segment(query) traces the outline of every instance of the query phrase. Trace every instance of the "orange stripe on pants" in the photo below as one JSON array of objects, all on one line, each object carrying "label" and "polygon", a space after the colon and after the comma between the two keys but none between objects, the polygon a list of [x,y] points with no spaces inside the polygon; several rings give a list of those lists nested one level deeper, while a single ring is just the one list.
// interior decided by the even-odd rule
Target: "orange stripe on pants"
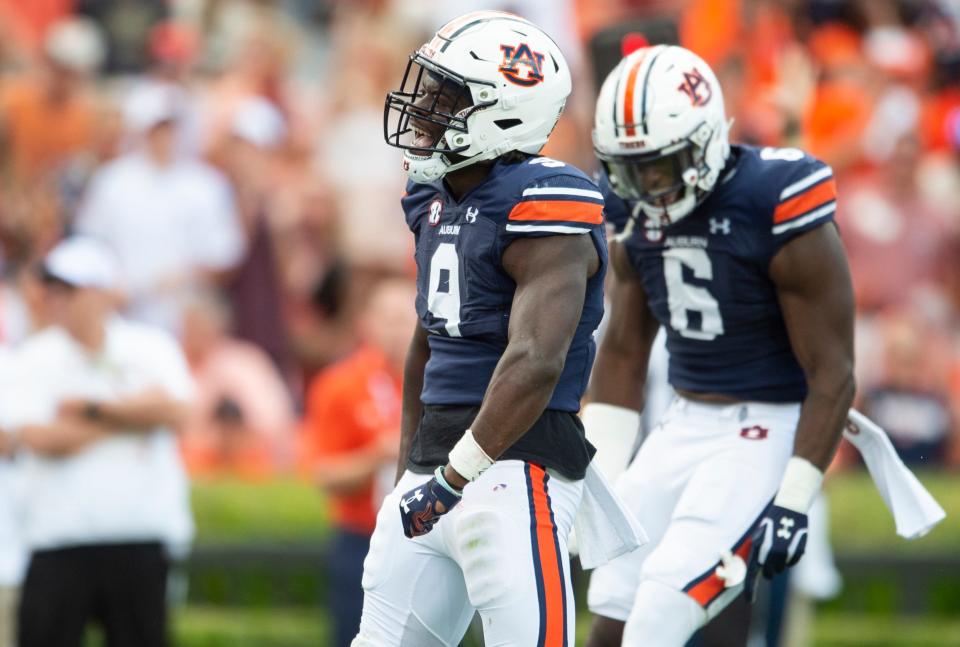
[{"label": "orange stripe on pants", "polygon": [[[686,593],[705,608],[718,596],[725,590],[725,581],[718,576],[715,572],[711,572],[710,575],[687,590]],[[752,544],[752,535],[748,534],[734,550],[733,554],[743,559],[745,563],[748,561]]]},{"label": "orange stripe on pants", "polygon": [[560,558],[557,552],[555,537],[555,529],[549,504],[546,486],[546,473],[542,467],[528,463],[535,528],[534,558],[539,560],[539,568],[543,582],[543,598],[540,602],[544,618],[544,625],[541,629],[542,640],[537,647],[566,647],[565,636],[565,585],[561,572]]}]

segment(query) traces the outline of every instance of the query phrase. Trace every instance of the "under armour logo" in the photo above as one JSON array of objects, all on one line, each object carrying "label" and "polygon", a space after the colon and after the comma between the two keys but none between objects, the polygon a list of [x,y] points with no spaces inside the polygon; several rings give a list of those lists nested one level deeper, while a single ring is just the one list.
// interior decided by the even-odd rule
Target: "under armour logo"
[{"label": "under armour logo", "polygon": [[729,218],[725,218],[721,220],[714,218],[710,218],[709,224],[710,226],[710,233],[715,234],[722,233],[729,236],[731,226]]},{"label": "under armour logo", "polygon": [[478,213],[478,209],[471,206],[467,208],[465,218],[468,223],[475,223]]},{"label": "under armour logo", "polygon": [[789,539],[792,535],[792,529],[796,522],[792,519],[787,517],[780,517],[780,527],[777,531],[777,537],[784,539]]},{"label": "under armour logo", "polygon": [[415,501],[420,502],[423,498],[422,489],[417,489],[413,495],[407,499],[401,499],[401,506],[405,513],[409,514],[410,512],[409,504],[413,503]]}]

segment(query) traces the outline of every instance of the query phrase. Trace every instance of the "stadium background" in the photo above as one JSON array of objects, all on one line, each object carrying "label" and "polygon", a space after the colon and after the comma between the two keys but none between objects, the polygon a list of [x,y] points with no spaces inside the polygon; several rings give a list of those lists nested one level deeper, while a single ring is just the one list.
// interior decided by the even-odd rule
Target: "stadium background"
[{"label": "stadium background", "polygon": [[[574,94],[546,154],[593,170],[589,133],[596,78],[627,48],[650,42],[680,42],[708,59],[722,81],[735,139],[768,145],[800,145],[834,166],[840,194],[838,220],[849,252],[857,295],[858,404],[890,430],[898,446],[948,512],[948,519],[929,536],[910,543],[895,537],[892,521],[854,455],[843,448],[827,484],[832,542],[843,583],[841,592],[807,610],[797,645],[960,645],[960,426],[960,4],[953,0],[578,0],[495,2],[404,0],[0,0],[0,339],[13,344],[43,321],[32,267],[57,240],[70,232],[97,168],[136,145],[137,97],[156,85],[176,89],[180,117],[177,144],[183,155],[204,157],[232,182],[233,227],[244,235],[242,250],[222,272],[195,271],[138,299],[175,304],[167,325],[180,335],[209,407],[198,411],[181,440],[191,474],[198,537],[174,589],[177,646],[327,645],[330,509],[323,492],[322,427],[308,417],[310,386],[326,367],[351,354],[370,332],[368,295],[385,279],[409,279],[412,238],[405,232],[397,199],[404,184],[397,153],[382,143],[382,96],[398,82],[407,55],[446,19],[469,10],[497,6],[525,15],[555,36],[574,68]],[[401,316],[387,303],[380,319]]]}]

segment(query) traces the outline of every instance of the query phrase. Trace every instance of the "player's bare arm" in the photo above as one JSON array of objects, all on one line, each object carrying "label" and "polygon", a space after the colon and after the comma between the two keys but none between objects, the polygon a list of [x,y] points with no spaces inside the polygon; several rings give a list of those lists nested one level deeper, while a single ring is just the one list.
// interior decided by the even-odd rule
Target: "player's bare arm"
[{"label": "player's bare arm", "polygon": [[403,379],[401,425],[401,435],[397,469],[395,483],[399,481],[405,471],[412,441],[416,432],[422,414],[423,406],[420,396],[423,386],[424,370],[430,355],[430,351],[427,339],[427,333],[418,322],[414,330],[405,360]]},{"label": "player's bare arm", "polygon": [[779,301],[793,350],[806,376],[808,394],[802,405],[796,436],[794,455],[808,461],[822,472],[829,465],[839,441],[854,394],[853,347],[854,298],[848,265],[837,229],[833,226],[823,226],[801,235],[784,246],[773,259],[770,266],[770,275],[777,287]]},{"label": "player's bare arm", "polygon": [[610,248],[610,262],[615,272],[610,291],[610,312],[607,327],[599,347],[591,380],[590,397],[592,402],[605,403],[642,412],[644,391],[651,347],[660,326],[647,306],[647,298],[642,282],[629,262],[626,251],[621,244],[614,242]]},{"label": "player's bare arm", "polygon": [[793,456],[788,461],[779,490],[766,512],[754,536],[750,567],[753,572],[746,578],[746,594],[751,600],[759,572],[768,578],[799,561],[805,549],[808,512],[820,488],[824,471],[833,457],[855,392],[853,369],[853,335],[854,299],[848,266],[836,226],[827,225],[813,229],[784,245],[771,262],[769,272],[774,283],[792,349],[805,375],[808,392],[802,404],[796,432]]},{"label": "player's bare arm", "polygon": [[[577,235],[515,240],[506,250],[502,260],[504,268],[517,284],[511,310],[507,346],[492,377],[480,410],[471,428],[475,441],[487,456],[494,460],[528,430],[543,412],[562,373],[565,358],[580,318],[588,278],[599,269],[599,259],[591,237]],[[468,481],[448,465],[443,474],[453,487],[462,488]]]}]

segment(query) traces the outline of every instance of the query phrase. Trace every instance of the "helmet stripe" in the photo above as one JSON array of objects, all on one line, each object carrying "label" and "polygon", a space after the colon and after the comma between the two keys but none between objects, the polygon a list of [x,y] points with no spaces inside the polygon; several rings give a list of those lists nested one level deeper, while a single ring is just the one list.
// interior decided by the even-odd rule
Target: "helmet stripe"
[{"label": "helmet stripe", "polygon": [[440,48],[441,52],[445,51],[452,41],[463,32],[476,24],[490,20],[503,19],[515,20],[519,22],[530,24],[528,21],[520,16],[508,12],[493,10],[480,10],[465,15],[455,19],[448,23],[437,33],[445,42]]},{"label": "helmet stripe", "polygon": [[651,60],[644,77],[643,89],[641,105],[641,125],[644,134],[648,134],[646,124],[647,117],[646,115],[647,89],[649,85],[649,77],[659,55],[669,47],[667,46],[662,46],[657,48],[658,52]]},{"label": "helmet stripe", "polygon": [[650,50],[644,49],[642,54],[631,67],[629,71],[623,97],[623,123],[626,128],[625,135],[630,136],[635,136],[634,119],[634,96],[636,81],[639,71],[645,60]]}]

